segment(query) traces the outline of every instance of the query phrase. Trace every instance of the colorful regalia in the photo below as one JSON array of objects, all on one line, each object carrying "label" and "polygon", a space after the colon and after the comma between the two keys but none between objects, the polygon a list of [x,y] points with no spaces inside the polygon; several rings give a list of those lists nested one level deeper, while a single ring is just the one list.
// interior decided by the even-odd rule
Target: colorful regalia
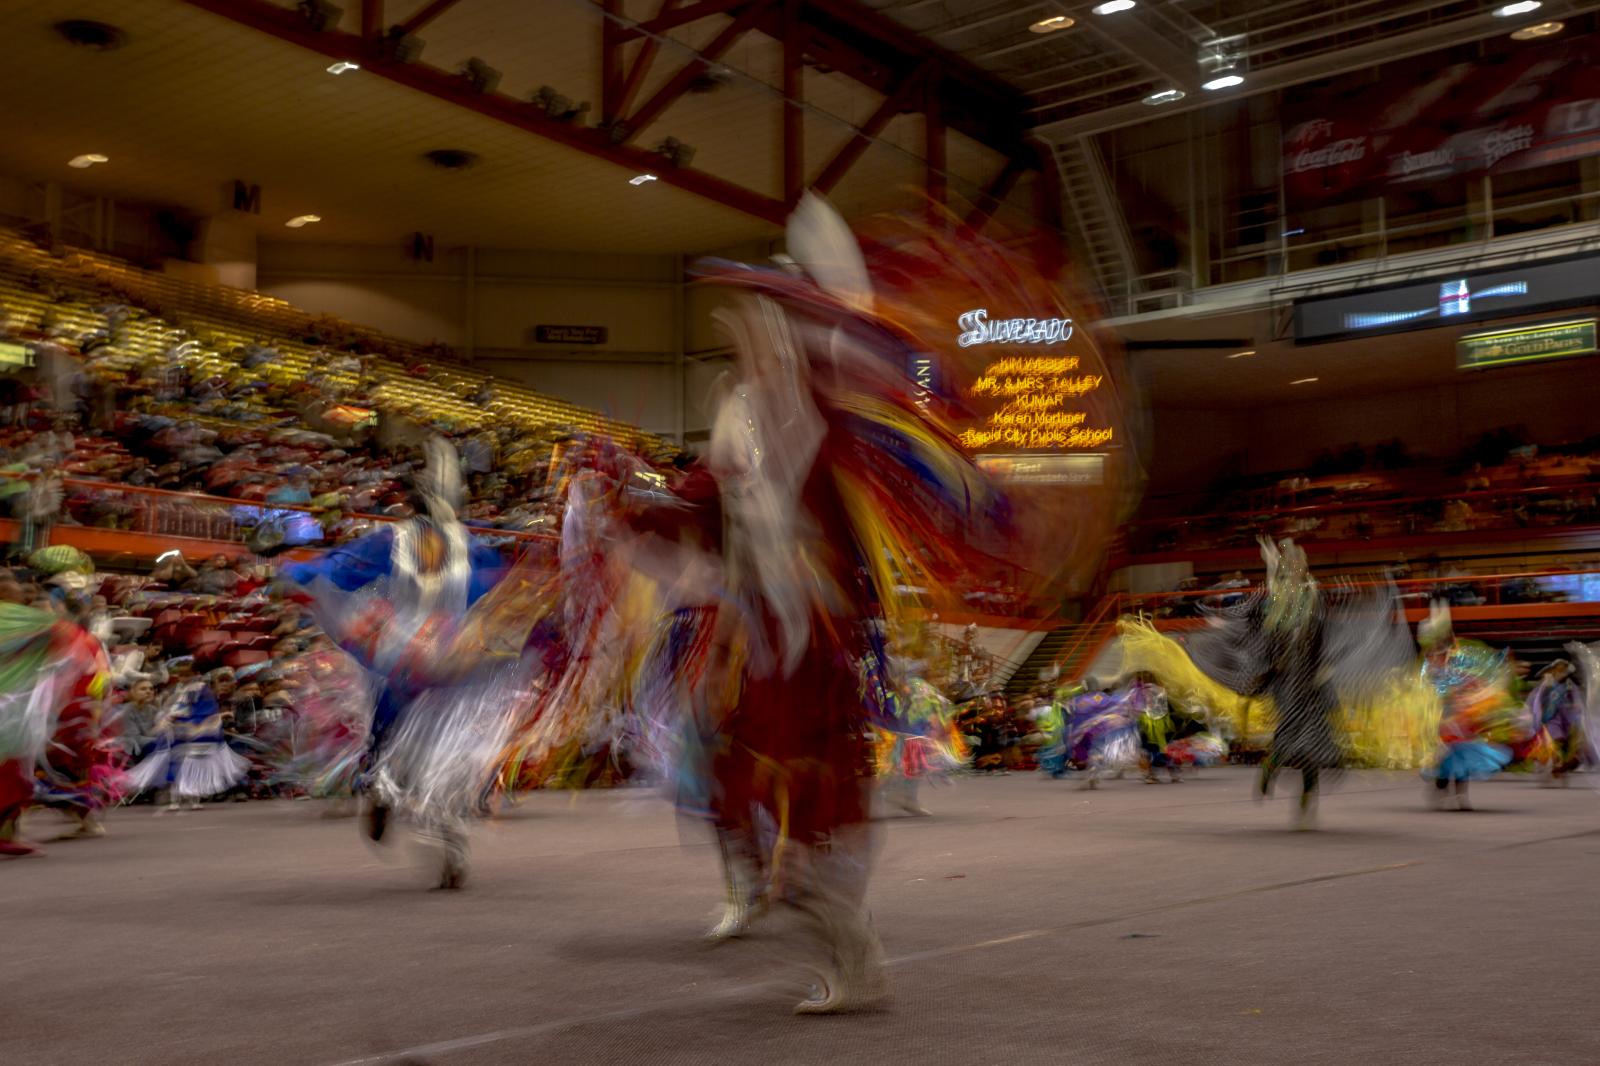
[{"label": "colorful regalia", "polygon": [[226,743],[222,708],[208,684],[197,679],[179,687],[171,696],[169,703],[157,725],[154,739],[147,744],[138,762],[129,771],[134,794],[151,790],[166,791],[171,811],[183,805],[198,807],[204,799],[223,793],[243,781],[249,770],[249,762]]},{"label": "colorful regalia", "polygon": [[[972,423],[964,389],[991,354],[957,344],[956,319],[974,305],[1067,316],[1054,286],[1020,269],[1006,253],[956,225],[892,222],[879,227],[861,245],[821,201],[806,197],[788,227],[791,263],[771,270],[722,261],[701,264],[701,276],[737,297],[717,318],[736,355],[703,459],[632,509],[644,560],[685,559],[706,573],[697,598],[655,564],[669,635],[654,645],[668,659],[680,651],[697,678],[676,688],[686,708],[682,764],[703,773],[701,786],[679,788],[701,804],[717,830],[729,897],[712,936],[738,936],[769,901],[791,903],[811,918],[823,956],[817,993],[796,1008],[804,1013],[859,1009],[876,1001],[884,990],[879,946],[862,906],[872,845],[867,816],[873,763],[872,702],[863,693],[864,666],[881,653],[879,633],[900,631],[907,589],[960,589],[979,537],[1000,548],[1017,530],[1009,504],[961,447],[961,423]],[[961,748],[940,708],[918,705],[915,686],[910,709],[877,753],[903,774],[959,761]],[[1052,562],[1096,560],[1117,514],[1089,491],[1082,516],[1056,516]],[[931,389],[908,373],[918,358],[937,360],[943,385]],[[1113,385],[1091,402],[1111,423],[1118,394]],[[1084,337],[1084,370],[1105,370],[1100,352]],[[668,688],[658,679],[646,688],[656,700]],[[1063,528],[1083,535],[1064,543]]]},{"label": "colorful regalia", "polygon": [[36,802],[63,808],[78,819],[80,835],[99,835],[98,812],[121,797],[123,786],[119,752],[102,718],[103,701],[109,689],[109,664],[101,641],[80,625],[41,610],[0,602],[0,854],[28,854],[36,849],[15,839],[18,820],[25,809]]},{"label": "colorful regalia", "polygon": [[1066,727],[1066,746],[1069,760],[1086,771],[1081,787],[1093,789],[1108,776],[1122,773],[1139,765],[1141,745],[1137,725],[1139,707],[1134,689],[1116,693],[1099,690],[1093,679],[1086,679],[1086,690],[1071,699]]},{"label": "colorful regalia", "polygon": [[929,813],[917,803],[916,786],[921,779],[941,776],[967,767],[971,758],[967,742],[955,725],[953,704],[930,682],[923,677],[911,677],[886,703],[886,713],[873,718],[875,769],[881,783],[880,794],[906,813],[922,817]]},{"label": "colorful regalia", "polygon": [[1579,764],[1590,767],[1589,781],[1600,789],[1600,782],[1595,779],[1594,768],[1600,765],[1600,644],[1588,644],[1573,642],[1565,646],[1577,667],[1581,683],[1579,691],[1582,695],[1581,714],[1576,739],[1571,749]]},{"label": "colorful regalia", "polygon": [[1519,747],[1516,757],[1548,766],[1552,784],[1566,785],[1569,774],[1580,767],[1589,757],[1590,739],[1585,720],[1585,692],[1578,682],[1573,662],[1558,659],[1542,671],[1538,685],[1529,693],[1526,703],[1527,717],[1536,731],[1532,741]]},{"label": "colorful regalia", "polygon": [[1389,691],[1413,653],[1409,635],[1397,616],[1395,589],[1386,583],[1363,587],[1344,584],[1327,593],[1310,573],[1303,550],[1289,541],[1261,542],[1267,573],[1265,587],[1233,606],[1205,609],[1208,625],[1188,639],[1182,650],[1205,677],[1197,680],[1174,662],[1176,645],[1144,623],[1124,623],[1125,670],[1146,670],[1233,718],[1234,735],[1246,737],[1263,726],[1261,710],[1250,701],[1267,696],[1274,726],[1258,784],[1259,794],[1269,795],[1276,775],[1282,769],[1300,770],[1304,782],[1296,821],[1300,828],[1312,827],[1314,803],[1322,774],[1348,762],[1352,741],[1341,706],[1369,706],[1377,693]]},{"label": "colorful regalia", "polygon": [[[530,582],[519,568],[509,585],[499,583],[506,570],[498,551],[473,540],[453,509],[459,478],[456,456],[442,441],[432,441],[420,496],[426,513],[329,551],[315,562],[286,567],[285,576],[304,590],[322,627],[369,675],[371,699],[365,749],[356,783],[366,798],[364,828],[373,841],[383,839],[391,813],[406,816],[442,849],[440,887],[460,888],[467,873],[467,828],[492,787],[509,740],[528,707],[535,662],[524,646],[535,616],[525,597]],[[307,780],[338,779],[356,729],[342,726],[342,715],[327,716],[344,736],[313,742],[337,760]]]},{"label": "colorful regalia", "polygon": [[1468,811],[1467,782],[1492,777],[1511,761],[1513,745],[1530,739],[1535,733],[1535,720],[1511,695],[1512,674],[1505,651],[1497,651],[1480,642],[1456,638],[1452,630],[1448,608],[1435,603],[1429,618],[1419,625],[1418,638],[1423,648],[1422,679],[1436,692],[1442,706],[1437,731],[1441,746],[1435,762],[1423,772],[1431,780],[1425,794],[1435,807],[1443,806],[1452,787],[1457,808]]}]

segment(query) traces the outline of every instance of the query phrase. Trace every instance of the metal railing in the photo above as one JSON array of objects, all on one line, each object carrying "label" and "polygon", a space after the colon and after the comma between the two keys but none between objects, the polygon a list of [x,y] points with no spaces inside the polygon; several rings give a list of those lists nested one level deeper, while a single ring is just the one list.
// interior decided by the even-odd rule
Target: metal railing
[{"label": "metal railing", "polygon": [[[1571,603],[1600,604],[1600,571],[1568,570],[1543,570],[1526,572],[1477,575],[1452,575],[1394,580],[1402,604],[1416,609],[1440,599],[1453,607],[1494,607],[1516,605]],[[1227,606],[1252,594],[1259,586],[1197,589],[1154,593],[1118,593],[1120,614],[1134,613],[1156,618],[1200,617],[1202,606]],[[1331,578],[1324,581],[1324,588],[1373,588],[1390,582],[1374,580],[1370,574],[1354,579]]]},{"label": "metal railing", "polygon": [[[1600,482],[1589,481],[1573,484],[1552,484],[1424,496],[1404,496],[1284,506],[1146,520],[1128,524],[1122,533],[1126,555],[1175,550],[1200,550],[1248,546],[1260,535],[1291,535],[1304,541],[1369,539],[1419,534],[1600,525]],[[1334,521],[1349,516],[1350,522]]]},{"label": "metal railing", "polygon": [[[318,518],[323,513],[304,505],[247,500],[128,485],[92,479],[75,477],[60,479],[64,494],[62,509],[53,521],[89,528],[195,540],[248,544],[252,533],[265,523],[276,523],[285,528],[286,542],[298,547],[328,547],[342,539]],[[555,535],[468,524],[470,530],[482,537],[525,547],[556,542]],[[397,516],[339,511],[350,535],[404,519]],[[37,480],[42,474],[7,475],[10,479]]]},{"label": "metal railing", "polygon": [[[1455,608],[1497,607],[1544,604],[1600,604],[1600,570],[1545,570],[1533,572],[1395,579],[1402,606],[1414,610],[1425,609],[1437,599]],[[1251,596],[1259,586],[1254,586],[1223,589],[1213,588],[1150,593],[1113,592],[1105,595],[1073,638],[1053,660],[1063,670],[1062,681],[1078,680],[1101,648],[1114,637],[1119,619],[1130,614],[1155,619],[1201,619],[1203,606],[1225,606]],[[1360,578],[1325,581],[1325,588],[1371,588],[1390,583],[1388,579],[1376,580],[1370,573]]]},{"label": "metal railing", "polygon": [[[1235,218],[1250,216],[1248,225],[1239,222],[1225,238],[1221,248],[1207,256],[1208,286],[1275,278],[1357,262],[1378,261],[1432,249],[1472,246],[1476,255],[1493,240],[1600,219],[1600,192],[1577,191],[1555,195],[1494,197],[1491,182],[1484,183],[1481,195],[1457,208],[1408,215],[1403,221],[1390,222],[1383,197],[1365,203],[1377,205],[1372,218],[1354,218],[1301,227],[1276,210],[1234,212]],[[1130,278],[1121,292],[1107,293],[1113,307],[1135,315],[1154,303],[1164,308],[1190,305],[1196,287],[1187,270],[1170,270]],[[1266,229],[1267,240],[1240,243],[1241,233]]]}]

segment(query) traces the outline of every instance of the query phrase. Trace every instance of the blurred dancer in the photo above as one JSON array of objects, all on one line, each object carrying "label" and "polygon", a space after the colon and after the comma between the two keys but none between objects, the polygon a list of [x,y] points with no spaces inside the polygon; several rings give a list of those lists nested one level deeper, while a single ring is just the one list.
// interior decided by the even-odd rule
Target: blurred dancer
[{"label": "blurred dancer", "polygon": [[78,595],[68,598],[66,616],[56,639],[65,645],[61,650],[61,698],[48,751],[37,772],[36,796],[38,803],[61,811],[76,823],[67,837],[92,838],[106,835],[101,812],[121,799],[126,784],[114,717],[106,712],[106,699],[110,691],[110,665],[102,641],[88,628],[90,604]]},{"label": "blurred dancer", "polygon": [[1548,746],[1549,785],[1562,788],[1568,784],[1568,775],[1579,767],[1583,761],[1587,744],[1583,726],[1584,695],[1577,682],[1573,664],[1566,659],[1557,659],[1540,672],[1538,684],[1528,698],[1530,718]]},{"label": "blurred dancer", "polygon": [[[439,888],[454,889],[464,885],[468,862],[467,826],[477,814],[519,715],[527,625],[506,624],[496,635],[505,603],[490,596],[505,568],[497,551],[472,539],[455,511],[460,491],[459,461],[447,442],[430,441],[427,466],[413,488],[417,516],[331,550],[315,562],[287,567],[284,576],[306,590],[322,628],[372,676],[370,717],[358,786],[364,795],[363,830],[373,842],[384,840],[392,813],[406,814],[441,850]],[[351,735],[342,715],[323,715],[339,736],[311,745],[341,760]],[[504,637],[503,655],[487,651]],[[350,694],[353,699],[369,698],[362,689]],[[323,768],[334,779],[340,772]]]},{"label": "blurred dancer", "polygon": [[232,695],[234,681],[231,671],[217,670],[207,680],[187,677],[193,660],[179,659],[170,664],[179,680],[154,728],[154,737],[145,744],[141,759],[128,771],[132,795],[155,789],[165,793],[166,804],[156,811],[197,810],[206,799],[228,791],[245,780],[250,765],[227,745],[225,733],[225,701]]},{"label": "blurred dancer", "polygon": [[1097,678],[1085,677],[1083,691],[1070,701],[1071,715],[1068,726],[1068,749],[1086,770],[1079,789],[1095,790],[1100,782],[1113,776],[1120,777],[1127,770],[1139,765],[1141,747],[1136,722],[1138,713],[1130,690],[1117,694],[1105,690]]},{"label": "blurred dancer", "polygon": [[1171,783],[1182,783],[1180,766],[1167,755],[1168,746],[1176,739],[1178,726],[1171,713],[1167,693],[1149,677],[1138,677],[1134,683],[1134,689],[1130,694],[1133,708],[1137,711],[1137,728],[1143,753],[1142,762],[1144,781],[1150,784],[1159,783],[1158,771],[1165,768]]},{"label": "blurred dancer", "polygon": [[875,760],[880,782],[879,793],[884,800],[905,814],[923,818],[931,813],[918,803],[918,785],[923,778],[951,772],[968,765],[967,743],[953,725],[953,706],[926,678],[914,676],[901,684],[889,708],[890,714],[875,721],[874,728],[877,739]]},{"label": "blurred dancer", "polygon": [[[698,715],[709,726],[706,799],[720,845],[730,898],[713,936],[738,935],[766,897],[793,906],[807,916],[821,957],[816,993],[796,1006],[800,1014],[869,1009],[887,993],[881,950],[864,903],[874,842],[867,811],[871,785],[870,710],[862,688],[863,664],[873,657],[880,617],[894,612],[898,573],[928,574],[938,586],[962,571],[961,533],[977,514],[988,518],[996,497],[957,445],[945,401],[916,395],[905,371],[916,343],[880,301],[854,236],[823,203],[808,196],[790,221],[788,247],[796,262],[777,270],[714,262],[702,268],[710,280],[749,294],[717,317],[737,356],[737,378],[724,393],[703,466],[676,481],[671,505],[655,507],[642,525],[676,514],[697,536],[666,535],[677,544],[694,538],[715,562],[717,595],[707,654],[709,682]],[[953,314],[937,316],[940,342],[954,349]],[[905,258],[938,264],[927,243],[913,242]]]},{"label": "blurred dancer", "polygon": [[1276,727],[1257,782],[1258,796],[1270,797],[1276,775],[1284,769],[1299,770],[1303,785],[1295,817],[1296,829],[1314,829],[1316,801],[1324,773],[1343,765],[1344,745],[1335,727],[1341,688],[1352,694],[1386,679],[1411,654],[1409,636],[1396,624],[1393,587],[1385,584],[1364,592],[1344,585],[1332,606],[1309,569],[1304,551],[1287,538],[1275,544],[1263,538],[1261,548],[1266,570],[1265,587],[1233,606],[1205,609],[1211,624],[1189,641],[1188,652],[1197,666],[1221,684],[1244,696],[1270,694],[1277,713]]},{"label": "blurred dancer", "polygon": [[1449,608],[1437,601],[1418,628],[1418,640],[1423,650],[1422,679],[1435,690],[1442,705],[1438,733],[1442,746],[1437,762],[1423,773],[1431,782],[1424,787],[1427,800],[1434,809],[1444,809],[1452,799],[1458,810],[1471,810],[1467,783],[1492,777],[1511,761],[1511,743],[1533,736],[1533,723],[1511,696],[1512,675],[1505,652],[1493,650],[1481,642],[1458,639],[1453,632]]},{"label": "blurred dancer", "polygon": [[101,642],[75,621],[10,601],[0,601],[0,855],[21,856],[36,854],[39,848],[18,838],[20,817],[36,801],[64,808],[79,823],[73,835],[92,836],[103,834],[98,818],[100,810],[121,792],[115,754],[100,725],[100,705],[109,687],[109,668]]}]

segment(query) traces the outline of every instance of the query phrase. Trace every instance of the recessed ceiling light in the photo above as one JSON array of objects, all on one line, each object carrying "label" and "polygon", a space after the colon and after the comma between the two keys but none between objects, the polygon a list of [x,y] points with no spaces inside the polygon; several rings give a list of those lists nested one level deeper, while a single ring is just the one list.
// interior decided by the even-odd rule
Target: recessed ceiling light
[{"label": "recessed ceiling light", "polygon": [[1542,0],[1516,0],[1516,2],[1508,3],[1494,10],[1493,14],[1498,17],[1512,17],[1538,10],[1542,5]]},{"label": "recessed ceiling light", "polygon": [[1097,15],[1109,15],[1132,9],[1136,6],[1135,0],[1106,0],[1092,8],[1093,13]]},{"label": "recessed ceiling light", "polygon": [[285,225],[290,228],[300,228],[310,223],[321,222],[321,217],[314,214],[304,214],[306,215],[297,216],[287,221]]},{"label": "recessed ceiling light", "polygon": [[1202,88],[1209,91],[1215,91],[1236,86],[1242,84],[1245,79],[1240,75],[1233,73],[1227,73],[1214,78],[1202,84]]},{"label": "recessed ceiling light", "polygon": [[1143,99],[1143,103],[1152,106],[1156,106],[1181,100],[1187,95],[1184,91],[1176,88],[1169,88],[1149,94]]},{"label": "recessed ceiling light", "polygon": [[89,153],[76,156],[69,161],[68,166],[79,169],[86,169],[94,165],[106,163],[110,160],[107,156],[97,153]]},{"label": "recessed ceiling light", "polygon": [[335,75],[340,75],[347,72],[354,71],[358,71],[361,69],[360,64],[352,61],[341,60],[332,64],[326,68],[328,73]]},{"label": "recessed ceiling light", "polygon": [[1028,28],[1030,32],[1038,34],[1045,34],[1069,28],[1075,24],[1075,19],[1066,15],[1056,15],[1033,22]]},{"label": "recessed ceiling light", "polygon": [[1237,352],[1227,356],[1226,359],[1234,359],[1256,355],[1256,351],[1252,349]]},{"label": "recessed ceiling light", "polygon": [[658,181],[657,175],[649,173],[641,173],[630,179],[629,184],[635,186],[641,186],[650,182]]},{"label": "recessed ceiling light", "polygon": [[1320,380],[1318,377],[1309,377],[1305,378],[1299,379],[1290,382],[1291,385],[1297,385],[1316,382]]},{"label": "recessed ceiling light", "polygon": [[1514,40],[1523,41],[1536,39],[1560,33],[1564,28],[1564,23],[1560,21],[1547,21],[1518,29],[1509,35]]}]

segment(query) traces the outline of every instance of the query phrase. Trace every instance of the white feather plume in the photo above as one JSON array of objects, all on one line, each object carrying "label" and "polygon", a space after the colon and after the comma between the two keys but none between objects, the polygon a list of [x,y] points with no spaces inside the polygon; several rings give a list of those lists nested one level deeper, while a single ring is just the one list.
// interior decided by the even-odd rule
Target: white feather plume
[{"label": "white feather plume", "polygon": [[835,210],[819,196],[808,192],[802,198],[787,223],[787,243],[789,253],[825,291],[851,306],[863,308],[870,307],[873,301],[873,293],[863,254],[848,226]]}]

